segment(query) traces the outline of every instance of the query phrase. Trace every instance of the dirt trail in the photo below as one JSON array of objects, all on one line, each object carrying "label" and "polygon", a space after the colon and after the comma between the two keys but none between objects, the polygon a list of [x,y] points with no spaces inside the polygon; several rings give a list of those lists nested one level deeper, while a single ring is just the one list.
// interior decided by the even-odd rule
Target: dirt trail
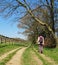
[{"label": "dirt trail", "polygon": [[5,64],[7,65],[21,65],[21,61],[22,55],[26,48],[23,48],[17,52],[10,61]]},{"label": "dirt trail", "polygon": [[39,59],[35,53],[36,52],[32,52],[31,51],[33,58],[37,64],[38,65],[43,65],[43,62]]},{"label": "dirt trail", "polygon": [[[51,64],[49,65],[58,65],[56,62],[55,64],[55,61],[49,57],[46,56],[46,55],[39,53],[40,56],[45,60]],[[38,52],[35,48],[33,49],[37,52]]]},{"label": "dirt trail", "polygon": [[0,57],[0,61],[2,61],[2,59],[3,59],[8,56],[8,55],[12,53],[18,49],[20,48],[17,48],[4,54]]},{"label": "dirt trail", "polygon": [[58,65],[58,64],[56,64],[54,60],[53,60],[49,57],[45,56],[44,54],[40,54],[41,57],[47,61],[52,65]]}]

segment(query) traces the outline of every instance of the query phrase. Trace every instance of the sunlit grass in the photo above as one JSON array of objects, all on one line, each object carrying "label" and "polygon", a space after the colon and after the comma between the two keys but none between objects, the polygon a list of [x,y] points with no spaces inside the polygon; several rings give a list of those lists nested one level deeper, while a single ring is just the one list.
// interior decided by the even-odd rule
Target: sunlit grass
[{"label": "sunlit grass", "polygon": [[54,60],[54,61],[58,63],[58,48],[51,49],[47,48],[44,49],[44,53],[47,57],[48,56]]},{"label": "sunlit grass", "polygon": [[5,45],[6,44],[2,45],[0,43],[0,56],[7,52],[19,47],[19,46],[14,44],[12,45],[13,44]]},{"label": "sunlit grass", "polygon": [[22,65],[38,65],[36,61],[35,60],[34,58],[33,60],[33,56],[32,52],[35,52],[31,49],[33,48],[30,48],[26,49],[26,50],[23,54],[22,59],[23,63],[22,61]]}]

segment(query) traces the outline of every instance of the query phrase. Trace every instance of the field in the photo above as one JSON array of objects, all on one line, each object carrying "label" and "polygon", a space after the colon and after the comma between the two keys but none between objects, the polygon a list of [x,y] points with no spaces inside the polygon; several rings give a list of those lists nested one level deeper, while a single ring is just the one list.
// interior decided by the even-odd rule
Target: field
[{"label": "field", "polygon": [[[0,58],[0,65],[9,65],[10,64],[11,65],[12,64],[15,65],[16,64],[20,65],[21,64],[21,65],[58,65],[58,52],[57,51],[58,51],[58,48],[51,49],[51,48],[44,48],[43,52],[44,51],[43,54],[41,54],[38,52],[38,45],[37,44],[36,45],[31,45],[30,43],[19,43],[19,44],[0,44],[0,56],[1,56],[1,58]],[[1,60],[2,56],[4,56],[4,54],[7,54],[7,52],[12,51],[13,50],[16,49],[16,50],[10,53],[8,55]],[[14,61],[15,59],[16,61]],[[19,60],[20,60],[20,63]],[[17,48],[19,48],[17,49]],[[51,62],[50,62],[51,61]],[[11,64],[10,64],[11,63]]]}]

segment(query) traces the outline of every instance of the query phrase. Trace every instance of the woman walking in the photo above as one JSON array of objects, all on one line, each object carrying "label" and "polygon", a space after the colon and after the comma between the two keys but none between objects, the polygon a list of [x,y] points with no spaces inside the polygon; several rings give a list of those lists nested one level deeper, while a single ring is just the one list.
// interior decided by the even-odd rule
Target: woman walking
[{"label": "woman walking", "polygon": [[44,37],[43,36],[39,36],[38,38],[39,50],[40,53],[43,53],[43,49],[44,43]]}]

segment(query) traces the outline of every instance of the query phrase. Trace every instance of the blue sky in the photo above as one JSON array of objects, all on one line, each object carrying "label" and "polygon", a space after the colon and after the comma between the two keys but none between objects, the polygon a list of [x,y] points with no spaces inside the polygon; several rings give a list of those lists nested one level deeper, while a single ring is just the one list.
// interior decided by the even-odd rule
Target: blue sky
[{"label": "blue sky", "polygon": [[[14,13],[16,13],[16,11],[14,12],[13,15],[8,18],[3,18],[3,15],[5,15],[7,11],[8,13],[9,9],[11,11],[13,9],[10,9],[10,6],[8,10],[6,9],[4,13],[0,13],[0,34],[8,37],[12,37],[13,38],[14,37],[21,38],[25,39],[27,37],[21,34],[18,34],[18,31],[21,32],[25,31],[22,29],[18,29],[17,26],[18,22],[13,23],[15,19],[15,16],[17,18],[23,16],[25,14],[22,14],[20,15],[20,12],[23,12],[25,10],[21,8],[22,9],[17,9],[17,13],[18,11],[19,13],[15,14]],[[32,8],[36,7],[35,3],[39,4],[38,3],[37,1],[39,0],[27,0],[30,4],[31,2],[30,6],[32,6]],[[4,6],[8,3],[7,2],[11,2],[13,0],[1,0],[1,3],[0,4],[2,3]],[[17,5],[15,1],[15,0],[14,1],[14,2],[10,4],[13,4],[14,6]],[[3,4],[2,1],[8,1],[5,3]],[[34,6],[31,5],[34,3]],[[0,6],[0,10],[1,10],[1,6]],[[23,0],[21,0],[21,1],[22,1]],[[43,0],[43,1],[44,1],[45,0]],[[3,8],[2,7],[2,9],[3,9]]]},{"label": "blue sky", "polygon": [[12,23],[14,22],[9,22],[12,20],[8,19],[5,19],[1,17],[0,18],[0,34],[8,37],[12,37],[13,39],[13,37],[25,39],[25,36],[21,34],[18,34],[18,31],[23,32],[25,30],[21,29],[18,29],[17,26],[18,22]]},{"label": "blue sky", "polygon": [[[12,14],[14,15],[10,16],[9,18],[3,18],[4,15],[8,13],[8,11],[11,11],[10,7],[7,9],[2,13],[0,13],[0,35],[2,35],[13,38],[14,37],[25,39],[27,37],[21,34],[18,34],[18,30],[19,32],[23,32],[25,30],[23,29],[18,29],[17,26],[18,22],[13,23],[15,19],[22,16],[25,14],[22,14],[20,15],[20,12],[22,12],[25,10],[21,8],[16,10],[18,11],[17,12],[19,12],[19,13],[15,14],[14,13],[16,13],[16,11]],[[13,0],[5,0],[4,1],[6,1],[7,1],[7,2],[4,2],[1,0],[1,4],[2,3],[5,7],[7,3],[8,2],[10,2]],[[11,4],[15,5],[13,6],[17,5],[18,3],[16,5],[16,2],[14,0]],[[33,0],[30,0],[28,1],[29,3],[32,2],[32,3],[37,1]],[[0,8],[0,10],[2,9],[4,8]],[[31,3],[30,6],[32,6]],[[22,1],[23,0],[21,0],[21,1]],[[3,4],[3,3],[4,3],[5,4]],[[1,6],[0,5],[0,7],[1,7]],[[15,17],[16,17],[16,18],[15,18]]]}]

